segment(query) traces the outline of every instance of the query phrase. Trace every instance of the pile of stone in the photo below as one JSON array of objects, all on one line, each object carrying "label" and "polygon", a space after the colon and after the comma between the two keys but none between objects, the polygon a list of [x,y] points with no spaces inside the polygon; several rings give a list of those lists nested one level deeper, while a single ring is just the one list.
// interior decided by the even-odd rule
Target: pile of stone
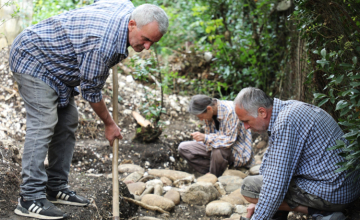
[{"label": "pile of stone", "polygon": [[[182,202],[191,205],[205,206],[207,216],[231,216],[227,219],[238,219],[242,216],[246,217],[248,203],[240,193],[243,179],[249,175],[259,175],[260,164],[255,165],[249,169],[243,168],[238,170],[228,169],[218,178],[212,174],[206,174],[197,178],[192,174],[180,171],[163,169],[145,169],[140,166],[133,164],[119,164],[118,171],[125,177],[122,182],[126,183],[129,190],[135,197],[135,199],[147,205],[158,207],[166,211],[171,212],[175,206],[180,205]],[[256,147],[263,141],[261,136],[258,136],[253,145]],[[257,148],[261,152],[266,150],[266,144],[261,149]],[[258,155],[258,160],[263,157]]]}]

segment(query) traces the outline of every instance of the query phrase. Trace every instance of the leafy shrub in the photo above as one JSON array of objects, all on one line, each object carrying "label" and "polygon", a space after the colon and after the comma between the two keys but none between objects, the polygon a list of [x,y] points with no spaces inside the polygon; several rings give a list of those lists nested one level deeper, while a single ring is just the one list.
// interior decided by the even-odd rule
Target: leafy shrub
[{"label": "leafy shrub", "polygon": [[42,0],[36,0],[33,2],[34,8],[34,10],[32,24],[36,24],[41,21],[53,16],[60,14],[67,11],[88,5],[94,2],[92,1],[94,0],[56,0],[52,1]]},{"label": "leafy shrub", "polygon": [[297,1],[298,7],[297,19],[299,20],[299,27],[304,37],[308,40],[309,56],[308,61],[314,70],[308,76],[310,80],[314,82],[314,97],[320,106],[332,114],[334,118],[338,120],[345,133],[343,137],[350,141],[348,145],[341,140],[336,141],[336,145],[328,150],[339,149],[343,149],[340,155],[344,157],[345,162],[338,163],[339,167],[335,172],[339,172],[345,170],[351,170],[350,174],[355,171],[360,169],[360,120],[359,116],[360,104],[360,66],[358,60],[360,56],[360,19],[359,15],[360,5],[360,0],[350,1],[346,1],[334,0],[330,2],[325,0],[317,1]]}]

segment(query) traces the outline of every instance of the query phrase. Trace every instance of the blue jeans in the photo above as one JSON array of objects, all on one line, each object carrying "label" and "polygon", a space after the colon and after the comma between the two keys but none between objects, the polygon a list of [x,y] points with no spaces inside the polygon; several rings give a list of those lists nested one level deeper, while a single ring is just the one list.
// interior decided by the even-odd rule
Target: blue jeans
[{"label": "blue jeans", "polygon": [[[21,194],[25,200],[34,200],[46,197],[45,191],[47,187],[54,191],[68,188],[68,177],[75,144],[75,133],[78,122],[78,113],[73,96],[68,106],[64,108],[58,108],[58,95],[51,87],[41,80],[30,75],[14,73],[14,77],[18,84],[20,95],[22,96],[26,110],[26,132],[23,157],[22,162],[22,175]],[[49,166],[45,171],[44,161],[48,153]]]}]

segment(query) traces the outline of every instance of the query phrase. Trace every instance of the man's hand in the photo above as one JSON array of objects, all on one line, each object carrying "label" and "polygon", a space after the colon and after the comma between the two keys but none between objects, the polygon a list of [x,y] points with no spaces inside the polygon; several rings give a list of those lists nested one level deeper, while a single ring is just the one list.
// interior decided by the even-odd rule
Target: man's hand
[{"label": "man's hand", "polygon": [[205,138],[205,134],[199,132],[195,132],[190,135],[192,136],[194,140],[199,141],[200,141],[204,142]]},{"label": "man's hand", "polygon": [[253,214],[254,213],[256,204],[251,203],[247,208],[247,213],[246,218],[249,218],[250,219]]},{"label": "man's hand", "polygon": [[105,125],[105,136],[108,141],[109,141],[111,147],[112,145],[113,147],[114,140],[117,139],[123,139],[123,136],[121,134],[121,129],[114,123],[111,125]]},{"label": "man's hand", "polygon": [[123,138],[120,132],[121,130],[117,125],[117,124],[112,118],[109,113],[103,100],[101,100],[101,101],[97,103],[93,103],[89,102],[89,103],[96,113],[101,119],[104,122],[105,126],[105,136],[110,143],[110,146],[112,146],[114,141],[116,138],[121,139]]}]

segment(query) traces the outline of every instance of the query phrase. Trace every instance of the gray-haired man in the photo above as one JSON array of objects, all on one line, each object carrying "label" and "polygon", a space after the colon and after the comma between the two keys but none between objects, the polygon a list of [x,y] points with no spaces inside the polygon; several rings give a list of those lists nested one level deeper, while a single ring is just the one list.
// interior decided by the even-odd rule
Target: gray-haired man
[{"label": "gray-haired man", "polygon": [[[80,85],[81,93],[105,124],[105,135],[111,146],[116,138],[122,139],[121,131],[110,115],[103,100],[101,91],[109,74],[109,69],[128,56],[127,46],[131,46],[137,52],[147,49],[154,43],[160,40],[167,30],[168,24],[168,18],[164,10],[154,5],[149,4],[141,5],[135,9],[132,3],[126,0],[100,0],[89,6],[71,11],[52,17],[24,30],[15,40],[11,48],[10,61],[10,67],[19,86],[19,91],[24,101],[27,114],[27,127],[22,166],[22,175],[21,196],[15,214],[43,219],[61,219],[67,215],[51,203],[60,203],[72,205],[85,206],[90,201],[68,189],[68,176],[75,143],[75,132],[78,121],[78,113],[74,100],[74,96],[79,94],[78,86]],[[45,171],[44,162],[47,152],[49,160],[49,166]]]},{"label": "gray-haired man", "polygon": [[251,146],[251,132],[247,131],[237,117],[234,110],[234,106],[232,101],[224,101],[211,98],[205,95],[196,95],[192,97],[189,106],[189,112],[205,122],[205,134],[199,132],[195,132],[191,134],[195,141],[181,142],[178,148],[180,156],[187,160],[190,165],[197,171],[203,174],[210,172],[218,177],[222,175],[222,174],[229,165],[236,167],[248,167],[255,162],[254,161]]},{"label": "gray-haired man", "polygon": [[289,211],[301,212],[312,216],[317,220],[342,220],[346,218],[341,212],[349,203],[360,197],[360,184],[353,180],[360,172],[355,172],[346,178],[349,171],[333,172],[339,167],[334,164],[345,161],[339,154],[341,149],[329,151],[327,149],[335,145],[338,139],[345,141],[342,130],[331,116],[323,110],[315,106],[295,100],[283,101],[276,99],[272,100],[262,90],[250,87],[242,89],[234,101],[237,116],[244,123],[245,128],[260,132],[268,132],[270,136],[268,149],[264,156],[259,176],[251,176],[244,179],[242,190],[242,194],[248,201],[257,205],[251,205],[248,211],[248,218],[252,216],[251,220],[266,219],[286,219]]}]

